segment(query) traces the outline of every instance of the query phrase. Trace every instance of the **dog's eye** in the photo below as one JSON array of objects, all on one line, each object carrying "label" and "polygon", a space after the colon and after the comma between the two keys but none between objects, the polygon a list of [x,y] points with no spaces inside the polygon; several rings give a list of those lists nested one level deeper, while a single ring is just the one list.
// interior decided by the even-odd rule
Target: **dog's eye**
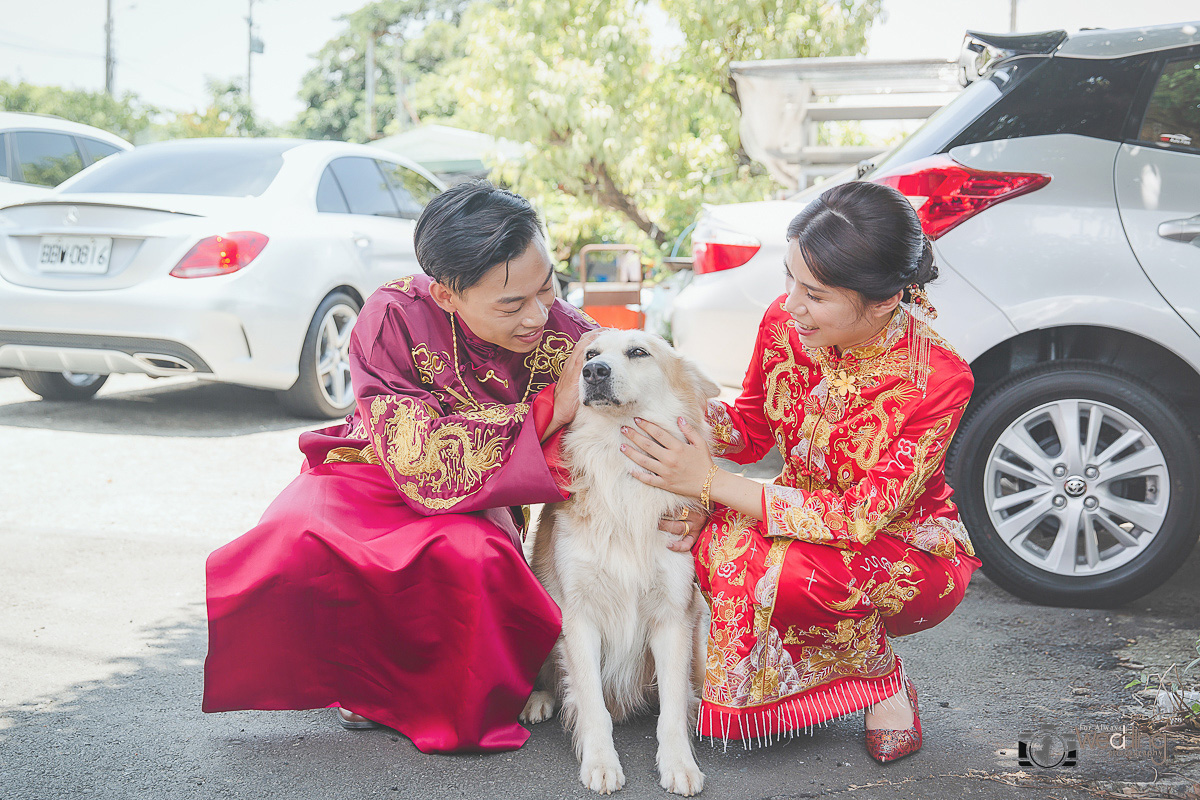
[{"label": "dog's eye", "polygon": [[593,349],[590,349],[585,352],[585,359],[590,360],[598,356],[599,352]]},{"label": "dog's eye", "polygon": [[649,353],[644,349],[639,347],[635,347],[626,352],[626,356],[630,358],[640,358],[649,356]]}]

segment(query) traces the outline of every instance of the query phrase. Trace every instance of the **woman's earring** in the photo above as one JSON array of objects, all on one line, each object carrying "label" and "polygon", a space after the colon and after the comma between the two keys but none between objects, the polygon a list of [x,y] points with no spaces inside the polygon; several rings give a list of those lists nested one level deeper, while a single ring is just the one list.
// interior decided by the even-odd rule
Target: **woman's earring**
[{"label": "woman's earring", "polygon": [[930,301],[924,289],[915,284],[906,287],[910,299],[910,303],[921,316],[927,321],[931,321],[936,319],[938,315],[936,310]]}]

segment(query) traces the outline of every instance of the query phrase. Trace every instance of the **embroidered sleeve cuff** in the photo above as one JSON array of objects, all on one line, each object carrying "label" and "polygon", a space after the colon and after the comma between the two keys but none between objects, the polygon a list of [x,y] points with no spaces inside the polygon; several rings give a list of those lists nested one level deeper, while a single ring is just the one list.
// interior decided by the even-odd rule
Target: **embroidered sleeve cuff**
[{"label": "embroidered sleeve cuff", "polygon": [[711,429],[714,455],[723,456],[732,454],[740,451],[744,448],[745,444],[741,434],[735,426],[727,405],[719,400],[710,400],[706,412],[706,419]]},{"label": "embroidered sleeve cuff", "polygon": [[543,438],[553,418],[554,408],[554,394],[556,384],[552,383],[540,391],[534,398],[531,404],[537,434],[539,441]]},{"label": "embroidered sleeve cuff", "polygon": [[768,535],[774,537],[784,537],[828,545],[843,549],[849,548],[845,541],[837,538],[824,519],[819,500],[811,494],[799,489],[771,484],[763,487],[763,511]]}]

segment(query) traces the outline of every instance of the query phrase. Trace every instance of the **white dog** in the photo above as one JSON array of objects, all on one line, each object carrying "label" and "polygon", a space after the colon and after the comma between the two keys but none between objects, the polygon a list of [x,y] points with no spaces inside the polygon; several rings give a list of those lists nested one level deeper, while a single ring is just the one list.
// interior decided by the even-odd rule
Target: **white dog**
[{"label": "white dog", "polygon": [[604,794],[622,788],[625,778],[612,739],[613,724],[649,705],[656,682],[659,705],[657,763],[663,788],[686,797],[702,791],[704,779],[693,754],[690,724],[697,679],[702,679],[707,631],[700,623],[705,605],[695,585],[692,556],[667,549],[667,534],[656,529],[662,516],[678,514],[697,502],[642,483],[631,474],[639,468],[621,452],[622,426],[634,427],[636,416],[678,433],[679,416],[708,436],[704,413],[708,398],[717,396],[719,387],[658,337],[638,331],[604,331],[590,345],[580,381],[581,408],[563,440],[563,454],[572,475],[572,498],[545,508],[537,529],[532,561],[533,570],[562,610],[563,631],[520,718],[533,724],[553,716],[556,698],[561,698],[563,725],[572,732],[583,784]]}]

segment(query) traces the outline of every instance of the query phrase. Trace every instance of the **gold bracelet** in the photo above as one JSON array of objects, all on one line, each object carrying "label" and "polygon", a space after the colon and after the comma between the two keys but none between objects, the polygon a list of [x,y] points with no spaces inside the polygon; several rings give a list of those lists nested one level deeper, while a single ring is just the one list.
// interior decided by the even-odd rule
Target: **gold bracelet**
[{"label": "gold bracelet", "polygon": [[700,501],[707,514],[712,512],[710,493],[713,480],[719,470],[718,466],[714,464],[710,468],[702,488],[700,496]]}]

